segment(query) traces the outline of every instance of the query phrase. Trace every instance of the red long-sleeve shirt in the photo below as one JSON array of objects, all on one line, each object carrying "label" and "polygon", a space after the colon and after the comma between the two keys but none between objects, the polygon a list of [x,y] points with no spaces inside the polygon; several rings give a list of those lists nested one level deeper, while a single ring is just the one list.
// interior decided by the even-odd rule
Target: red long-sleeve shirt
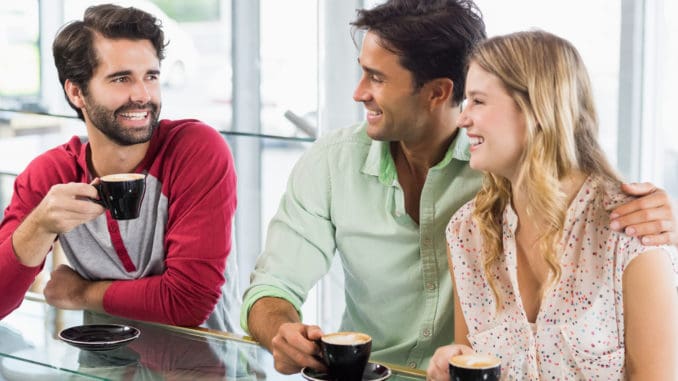
[{"label": "red long-sleeve shirt", "polygon": [[[58,237],[70,264],[84,277],[91,280],[115,279],[104,295],[103,306],[108,313],[129,318],[189,326],[201,324],[210,316],[219,302],[232,310],[237,304],[237,296],[221,292],[225,280],[226,260],[231,248],[231,227],[236,205],[236,176],[231,153],[224,139],[212,128],[194,120],[167,121],[163,119],[154,133],[148,151],[137,172],[147,173],[145,193],[140,219],[121,221],[111,219],[107,213]],[[75,136],[68,143],[39,155],[16,179],[13,196],[0,227],[0,317],[4,316],[19,305],[24,294],[40,268],[28,268],[18,263],[11,242],[11,235],[26,216],[43,198],[52,186],[60,183],[92,181],[86,161],[88,144]],[[226,321],[224,329],[232,329],[231,322]]]}]

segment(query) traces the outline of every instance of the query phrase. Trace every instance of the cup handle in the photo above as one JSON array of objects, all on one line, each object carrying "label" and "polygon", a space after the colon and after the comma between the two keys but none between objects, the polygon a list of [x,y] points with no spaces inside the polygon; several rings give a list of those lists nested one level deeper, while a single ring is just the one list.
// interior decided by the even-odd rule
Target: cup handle
[{"label": "cup handle", "polygon": [[322,349],[321,340],[319,339],[315,340],[313,340],[317,346],[319,350],[318,354],[314,354],[313,357],[320,362],[326,365],[327,365],[327,362],[325,360],[323,356]]},{"label": "cup handle", "polygon": [[108,208],[106,204],[102,195],[102,191],[101,184],[100,182],[98,183],[92,184],[97,190],[98,196],[99,194],[99,199],[90,198],[88,197],[89,200],[97,204],[98,204],[107,209]]}]

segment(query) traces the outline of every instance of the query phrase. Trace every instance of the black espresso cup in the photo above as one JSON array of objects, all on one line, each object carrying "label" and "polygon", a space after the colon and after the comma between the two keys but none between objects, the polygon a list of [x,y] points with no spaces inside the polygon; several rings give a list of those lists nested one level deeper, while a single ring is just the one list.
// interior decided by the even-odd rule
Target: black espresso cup
[{"label": "black espresso cup", "polygon": [[364,371],[370,357],[372,340],[370,336],[359,332],[338,332],[324,335],[320,340],[320,345],[324,363],[328,368],[328,373],[333,380],[344,381],[358,381],[362,380]]},{"label": "black espresso cup", "polygon": [[141,206],[145,191],[145,175],[136,173],[123,173],[121,174],[114,174],[101,177],[99,182],[96,186],[99,194],[101,205],[110,210],[111,216],[117,220],[125,220],[134,219],[139,216]]},{"label": "black espresso cup", "polygon": [[450,358],[449,365],[450,381],[499,381],[501,374],[501,360],[495,356],[484,354],[470,354],[468,355],[457,355]]}]

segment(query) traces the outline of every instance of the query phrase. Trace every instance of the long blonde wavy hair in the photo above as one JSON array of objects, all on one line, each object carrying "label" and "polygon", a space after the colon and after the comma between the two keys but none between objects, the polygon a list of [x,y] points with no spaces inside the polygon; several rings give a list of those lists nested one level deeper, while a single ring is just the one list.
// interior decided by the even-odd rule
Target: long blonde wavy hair
[{"label": "long blonde wavy hair", "polygon": [[484,70],[498,77],[525,117],[527,126],[525,147],[521,158],[518,180],[513,186],[506,178],[489,173],[485,175],[482,187],[476,198],[473,218],[479,227],[484,244],[484,271],[500,310],[502,298],[497,289],[492,270],[503,255],[502,230],[502,218],[505,208],[510,201],[512,191],[520,192],[528,197],[528,216],[538,216],[544,223],[537,242],[538,247],[550,269],[550,277],[541,295],[558,282],[561,272],[557,245],[561,238],[568,205],[567,196],[560,189],[560,180],[577,170],[589,175],[594,174],[617,182],[620,178],[607,161],[596,139],[598,124],[589,77],[582,60],[574,46],[564,39],[543,31],[527,31],[491,38],[478,45],[470,57],[469,62],[477,64]]}]

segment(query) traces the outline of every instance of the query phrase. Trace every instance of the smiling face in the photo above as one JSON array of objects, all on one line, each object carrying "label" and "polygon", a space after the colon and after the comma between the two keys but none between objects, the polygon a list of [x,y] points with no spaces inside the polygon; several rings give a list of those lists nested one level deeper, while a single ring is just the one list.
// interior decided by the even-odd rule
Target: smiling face
[{"label": "smiling face", "polygon": [[426,134],[425,128],[420,128],[428,122],[425,93],[421,88],[415,91],[412,73],[400,65],[398,55],[381,46],[379,37],[372,32],[368,31],[365,36],[359,58],[359,62],[363,71],[362,76],[354,92],[353,97],[355,101],[364,103],[367,113],[367,133],[372,139],[387,141],[402,141],[417,140]]},{"label": "smiling face", "polygon": [[498,77],[485,71],[475,63],[471,63],[468,72],[466,82],[466,94],[467,102],[459,118],[459,127],[466,128],[471,144],[471,156],[470,165],[473,169],[490,172],[507,178],[512,182],[516,181],[520,166],[520,158],[525,148],[527,124],[525,116],[514,100],[509,94]]},{"label": "smiling face", "polygon": [[99,63],[95,70],[85,93],[80,92],[78,97],[70,99],[83,111],[85,119],[90,131],[97,130],[114,143],[124,146],[148,142],[158,122],[160,107],[160,87],[159,83],[160,63],[153,46],[149,40],[109,39],[97,35],[94,43]]}]

